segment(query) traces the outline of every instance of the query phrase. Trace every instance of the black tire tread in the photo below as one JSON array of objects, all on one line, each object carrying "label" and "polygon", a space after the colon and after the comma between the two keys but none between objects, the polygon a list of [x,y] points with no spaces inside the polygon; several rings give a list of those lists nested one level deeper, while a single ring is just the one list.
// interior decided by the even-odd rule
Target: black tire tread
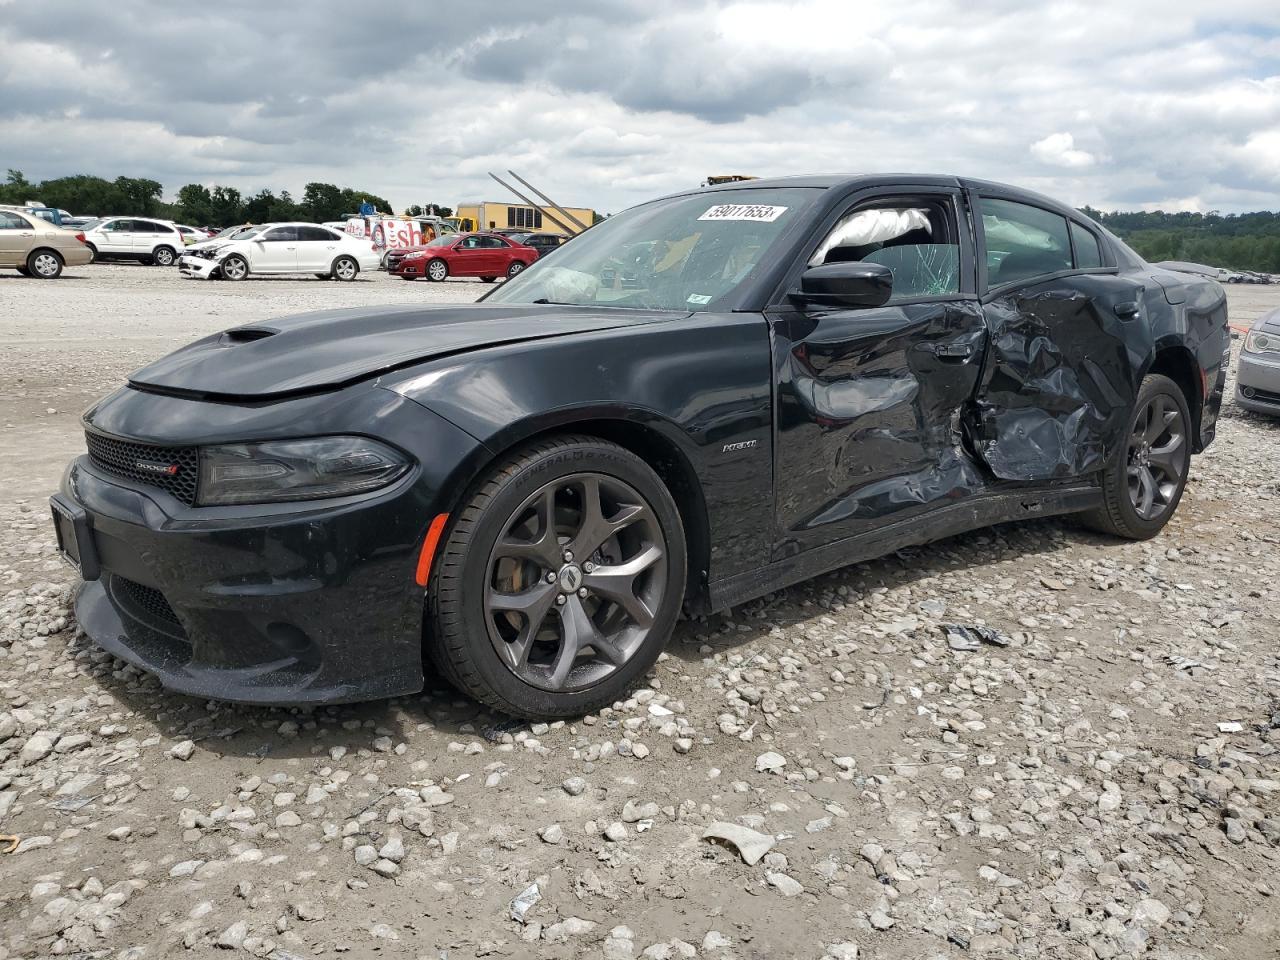
[{"label": "black tire tread", "polygon": [[[465,560],[465,554],[482,516],[500,489],[521,471],[541,458],[583,444],[611,447],[627,455],[634,456],[620,446],[595,436],[566,434],[538,441],[516,451],[491,472],[466,501],[466,506],[451,520],[432,570],[428,594],[428,647],[432,662],[455,688],[500,713],[527,719],[541,719],[539,715],[514,710],[512,705],[494,693],[477,672],[467,654],[460,595],[462,587],[460,572]],[[589,713],[620,698],[617,691],[581,706],[582,713]]]}]

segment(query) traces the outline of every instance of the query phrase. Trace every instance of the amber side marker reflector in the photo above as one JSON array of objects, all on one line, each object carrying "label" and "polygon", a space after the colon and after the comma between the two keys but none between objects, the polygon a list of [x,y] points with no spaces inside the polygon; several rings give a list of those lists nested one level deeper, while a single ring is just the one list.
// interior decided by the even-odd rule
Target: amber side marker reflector
[{"label": "amber side marker reflector", "polygon": [[426,587],[428,583],[434,554],[448,519],[448,514],[440,514],[433,519],[423,542],[417,565],[415,579],[417,584],[422,587]]}]

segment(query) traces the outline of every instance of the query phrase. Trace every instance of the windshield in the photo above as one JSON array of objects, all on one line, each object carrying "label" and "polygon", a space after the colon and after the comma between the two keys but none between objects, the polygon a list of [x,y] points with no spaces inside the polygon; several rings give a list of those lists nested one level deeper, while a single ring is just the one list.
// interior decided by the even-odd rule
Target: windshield
[{"label": "windshield", "polygon": [[716,309],[718,303],[750,277],[782,233],[821,192],[812,188],[711,191],[647,204],[602,221],[559,250],[552,262],[538,261],[492,293],[487,301],[514,304],[543,302],[689,311]]},{"label": "windshield", "polygon": [[241,231],[248,229],[243,225],[235,225],[223,229],[214,235],[212,239],[226,238],[233,237]]},{"label": "windshield", "polygon": [[451,245],[457,239],[457,235],[443,235],[436,237],[424,245],[428,247],[442,247]]},{"label": "windshield", "polygon": [[80,225],[79,229],[82,231],[88,231],[97,227],[103,223],[103,219],[91,219]]}]

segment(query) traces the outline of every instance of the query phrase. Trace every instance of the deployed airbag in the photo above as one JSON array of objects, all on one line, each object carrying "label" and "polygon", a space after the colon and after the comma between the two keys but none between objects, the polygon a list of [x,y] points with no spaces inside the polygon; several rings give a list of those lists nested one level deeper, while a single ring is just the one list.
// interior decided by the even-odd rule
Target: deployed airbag
[{"label": "deployed airbag", "polygon": [[837,247],[860,246],[885,242],[918,229],[931,230],[927,214],[924,210],[912,208],[908,209],[875,209],[858,211],[841,219],[809,260],[809,267],[823,264],[828,253]]}]

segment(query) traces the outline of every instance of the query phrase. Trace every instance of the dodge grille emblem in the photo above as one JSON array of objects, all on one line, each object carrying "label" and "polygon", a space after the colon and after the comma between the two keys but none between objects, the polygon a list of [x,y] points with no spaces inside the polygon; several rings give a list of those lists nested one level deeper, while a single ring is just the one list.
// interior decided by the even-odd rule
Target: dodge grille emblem
[{"label": "dodge grille emblem", "polygon": [[179,465],[175,463],[164,463],[152,461],[140,460],[134,462],[134,468],[141,472],[154,474],[164,476],[175,476],[179,471]]}]

